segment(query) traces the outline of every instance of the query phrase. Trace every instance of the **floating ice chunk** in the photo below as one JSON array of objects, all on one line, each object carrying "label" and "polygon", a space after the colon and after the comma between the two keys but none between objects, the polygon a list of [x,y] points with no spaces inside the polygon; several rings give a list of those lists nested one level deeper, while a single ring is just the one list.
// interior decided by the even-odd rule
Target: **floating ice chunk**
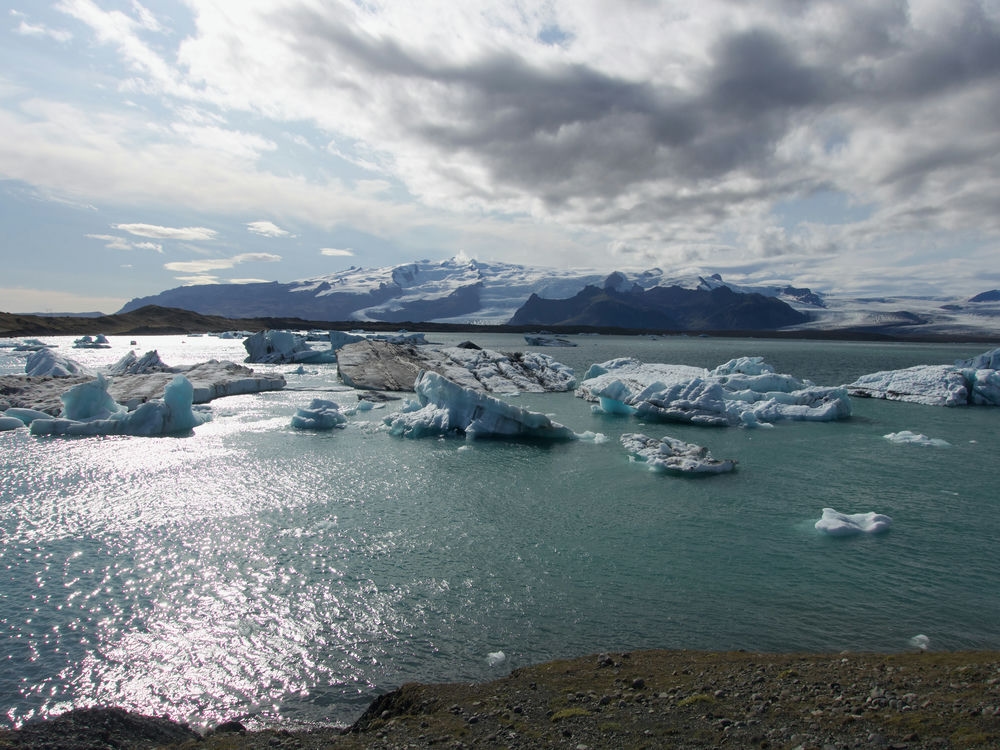
[{"label": "floating ice chunk", "polygon": [[567,339],[557,337],[540,335],[525,335],[524,337],[527,344],[531,346],[542,347],[576,347],[577,344]]},{"label": "floating ice chunk", "polygon": [[334,330],[329,332],[329,337],[331,350],[335,351],[348,344],[364,340],[365,336],[353,334],[344,331]]},{"label": "floating ice chunk", "polygon": [[652,438],[640,433],[625,433],[620,439],[623,446],[636,460],[647,463],[651,471],[690,475],[702,475],[726,473],[734,470],[737,462],[733,460],[716,460],[706,448],[667,436],[661,439]]},{"label": "floating ice chunk", "polygon": [[343,427],[348,419],[341,413],[339,403],[318,398],[313,400],[308,408],[300,408],[292,418],[291,426],[298,429],[321,430],[331,430],[336,427]]},{"label": "floating ice chunk", "polygon": [[682,365],[645,364],[633,359],[618,359],[591,366],[575,394],[598,403],[595,413],[632,414],[639,419],[718,426],[761,426],[782,420],[830,421],[850,417],[851,411],[850,400],[846,389],[817,387],[808,380],[799,380],[790,375],[776,373],[761,357],[741,357],[730,361],[710,371]]},{"label": "floating ice chunk", "polygon": [[984,369],[995,370],[1000,370],[1000,347],[967,360],[955,362],[958,369],[967,369],[980,370]]},{"label": "floating ice chunk", "polygon": [[851,395],[911,402],[937,406],[984,405],[1000,406],[1000,347],[967,360],[957,362],[953,365],[924,365],[891,371],[885,371],[864,375],[847,386]]},{"label": "floating ice chunk", "polygon": [[93,375],[92,371],[74,360],[60,355],[48,348],[42,348],[32,352],[26,359],[25,370],[26,375],[33,377],[68,377],[80,375]]},{"label": "floating ice chunk", "polygon": [[930,638],[923,634],[918,634],[909,639],[909,645],[920,650],[924,651],[928,650],[930,643]]},{"label": "floating ice chunk", "polygon": [[13,347],[13,351],[36,351],[48,348],[55,348],[56,344],[47,344],[35,338],[27,338]]},{"label": "floating ice chunk", "polygon": [[104,334],[99,334],[95,337],[86,335],[78,339],[74,340],[73,347],[78,348],[94,349],[103,348],[110,348],[111,344],[107,339]]},{"label": "floating ice chunk", "polygon": [[969,369],[961,371],[971,385],[970,403],[974,405],[983,405],[1000,406],[1000,369]]},{"label": "floating ice chunk", "polygon": [[0,431],[9,431],[26,427],[26,424],[20,419],[14,416],[10,416],[3,413],[0,417]]},{"label": "floating ice chunk", "polygon": [[573,431],[542,414],[517,407],[477,390],[459,385],[434,372],[422,371],[415,382],[416,404],[409,404],[401,411],[386,417],[384,421],[392,435],[415,438],[452,433],[465,434],[466,438],[499,437],[534,438],[553,440],[572,440],[578,437]]},{"label": "floating ice chunk", "polygon": [[290,364],[305,362],[310,363],[331,363],[336,361],[336,354],[331,350],[318,350],[310,347],[303,336],[286,331],[266,330],[252,335],[243,342],[249,356],[243,361],[251,363]]},{"label": "floating ice chunk", "polygon": [[906,430],[884,435],[883,437],[891,442],[899,443],[923,445],[933,447],[949,447],[952,445],[943,439],[930,438],[925,435]]},{"label": "floating ice chunk", "polygon": [[486,658],[488,666],[492,667],[501,664],[506,660],[506,654],[502,651],[497,651],[495,652],[488,653]]},{"label": "floating ice chunk", "polygon": [[115,434],[141,436],[151,436],[186,432],[210,419],[210,413],[194,412],[192,408],[194,388],[186,377],[178,375],[166,386],[162,400],[146,401],[133,411],[115,402],[107,392],[107,380],[99,374],[97,380],[77,385],[63,395],[63,419],[33,419],[29,428],[33,435],[108,435]]},{"label": "floating ice chunk", "polygon": [[815,528],[830,535],[837,536],[845,536],[863,533],[873,534],[883,532],[889,529],[893,520],[887,516],[873,512],[854,514],[847,514],[841,513],[831,508],[823,508],[821,519],[815,523]]},{"label": "floating ice chunk", "polygon": [[168,371],[172,369],[161,360],[156,350],[147,351],[141,358],[136,356],[135,351],[129,350],[122,358],[106,369],[107,374],[115,376],[126,375],[136,375]]},{"label": "floating ice chunk", "polygon": [[29,425],[35,419],[51,419],[52,415],[42,411],[34,409],[21,407],[11,407],[4,412],[5,416],[19,419],[23,425]]},{"label": "floating ice chunk", "polygon": [[893,400],[940,406],[954,406],[967,404],[969,400],[969,385],[963,373],[952,366],[944,365],[914,366],[913,367],[891,371],[882,371],[861,376],[852,383],[846,386],[850,395],[854,396]]}]

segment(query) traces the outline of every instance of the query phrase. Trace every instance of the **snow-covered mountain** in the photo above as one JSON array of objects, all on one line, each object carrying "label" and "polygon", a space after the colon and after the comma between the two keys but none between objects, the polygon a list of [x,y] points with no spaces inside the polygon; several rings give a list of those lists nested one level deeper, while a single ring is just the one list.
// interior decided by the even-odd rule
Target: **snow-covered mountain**
[{"label": "snow-covered mountain", "polygon": [[988,292],[977,296],[978,301],[937,298],[841,299],[788,285],[744,286],[728,283],[719,274],[675,276],[657,268],[641,271],[600,271],[596,269],[555,269],[455,258],[443,261],[419,261],[398,266],[375,268],[354,267],[319,277],[291,282],[186,286],[130,301],[120,312],[127,312],[151,304],[234,318],[261,317],[295,317],[315,321],[439,322],[461,324],[507,324],[532,296],[546,300],[568,300],[591,286],[619,296],[672,287],[709,292],[724,287],[739,295],[760,295],[777,300],[808,316],[790,326],[797,329],[867,329],[888,332],[956,335],[966,332],[1000,336],[1000,295]]}]

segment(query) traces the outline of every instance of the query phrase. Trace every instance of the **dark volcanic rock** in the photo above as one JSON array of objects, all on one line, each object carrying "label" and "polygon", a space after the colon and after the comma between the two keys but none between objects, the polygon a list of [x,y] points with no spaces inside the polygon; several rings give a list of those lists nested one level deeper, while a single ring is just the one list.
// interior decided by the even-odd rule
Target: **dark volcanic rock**
[{"label": "dark volcanic rock", "polygon": [[3,737],[4,747],[27,748],[34,750],[105,750],[109,748],[148,748],[200,739],[199,735],[188,727],[166,719],[131,713],[119,708],[92,709],[76,709],[49,720],[27,724],[19,730]]}]

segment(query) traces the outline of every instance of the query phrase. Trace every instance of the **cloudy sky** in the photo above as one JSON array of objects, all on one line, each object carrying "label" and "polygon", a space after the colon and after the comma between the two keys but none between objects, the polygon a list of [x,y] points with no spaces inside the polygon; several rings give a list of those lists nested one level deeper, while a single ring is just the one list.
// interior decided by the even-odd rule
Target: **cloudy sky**
[{"label": "cloudy sky", "polygon": [[127,300],[185,284],[306,279],[354,265],[369,267],[456,256],[560,267],[699,269],[736,281],[785,281],[831,293],[971,295],[1000,285],[1000,0],[754,0],[414,0],[3,0],[0,21],[0,311],[115,311]]}]

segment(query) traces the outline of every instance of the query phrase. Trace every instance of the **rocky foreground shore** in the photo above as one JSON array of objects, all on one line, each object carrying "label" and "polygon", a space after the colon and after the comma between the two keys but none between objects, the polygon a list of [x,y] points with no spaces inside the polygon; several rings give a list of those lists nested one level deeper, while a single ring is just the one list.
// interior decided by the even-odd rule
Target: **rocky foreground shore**
[{"label": "rocky foreground shore", "polygon": [[79,711],[0,735],[0,748],[171,748],[194,750],[301,748],[529,748],[818,748],[1000,748],[1000,652],[815,655],[650,651],[601,654],[518,669],[505,678],[482,684],[408,684],[377,699],[352,727],[291,731],[279,729],[249,732],[233,721],[202,734],[167,720],[139,716],[114,709]]}]

